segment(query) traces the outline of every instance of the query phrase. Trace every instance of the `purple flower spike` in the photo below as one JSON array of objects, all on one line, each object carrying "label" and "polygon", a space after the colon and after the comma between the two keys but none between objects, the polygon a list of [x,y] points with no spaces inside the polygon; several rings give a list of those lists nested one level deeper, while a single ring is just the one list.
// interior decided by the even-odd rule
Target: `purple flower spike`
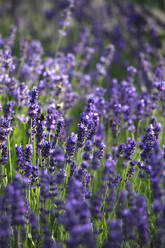
[{"label": "purple flower spike", "polygon": [[67,140],[66,151],[67,155],[70,157],[74,155],[76,146],[77,139],[77,135],[73,133],[71,133]]}]

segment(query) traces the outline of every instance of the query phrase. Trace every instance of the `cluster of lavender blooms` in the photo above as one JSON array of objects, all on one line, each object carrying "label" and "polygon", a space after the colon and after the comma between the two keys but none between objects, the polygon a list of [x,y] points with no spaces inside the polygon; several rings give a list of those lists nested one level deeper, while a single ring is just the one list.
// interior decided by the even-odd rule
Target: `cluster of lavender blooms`
[{"label": "cluster of lavender blooms", "polygon": [[[88,247],[108,248],[139,247],[165,247],[165,128],[164,124],[165,112],[165,59],[162,52],[163,44],[159,34],[165,30],[165,22],[146,9],[123,1],[53,1],[49,0],[41,3],[40,10],[45,18],[38,21],[39,30],[42,21],[46,19],[45,25],[50,28],[43,39],[38,35],[33,34],[36,27],[26,20],[26,16],[22,19],[22,7],[28,8],[23,0],[16,10],[11,0],[1,6],[5,13],[14,13],[13,21],[17,25],[11,25],[6,36],[0,35],[0,215],[0,248],[17,247],[69,248]],[[28,23],[32,38],[25,36],[23,30]],[[48,48],[44,46],[44,39],[49,41],[51,37],[53,41]],[[57,18],[59,23],[56,33],[52,28],[57,25]],[[21,18],[16,21],[16,13]],[[88,9],[84,6],[88,3]]]}]

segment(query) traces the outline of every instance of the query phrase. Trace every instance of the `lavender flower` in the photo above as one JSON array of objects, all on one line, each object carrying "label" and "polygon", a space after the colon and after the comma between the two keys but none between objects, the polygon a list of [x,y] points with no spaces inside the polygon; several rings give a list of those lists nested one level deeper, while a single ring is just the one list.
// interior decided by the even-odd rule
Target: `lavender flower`
[{"label": "lavender flower", "polygon": [[66,152],[69,157],[74,155],[75,149],[76,147],[77,135],[73,133],[71,133],[68,138],[67,141],[66,148]]},{"label": "lavender flower", "polygon": [[108,226],[108,239],[104,244],[104,248],[109,248],[107,247],[111,246],[115,248],[120,248],[122,244],[123,240],[123,238],[121,230],[121,224],[120,220],[116,219],[111,219],[111,221],[109,221]]}]

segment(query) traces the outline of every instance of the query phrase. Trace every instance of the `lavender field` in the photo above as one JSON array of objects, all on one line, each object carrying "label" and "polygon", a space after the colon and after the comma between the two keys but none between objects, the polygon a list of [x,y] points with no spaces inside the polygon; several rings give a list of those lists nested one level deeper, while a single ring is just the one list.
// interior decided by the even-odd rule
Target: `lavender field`
[{"label": "lavender field", "polygon": [[165,242],[165,18],[160,6],[141,5],[132,1],[112,0],[26,0],[0,0],[0,7],[0,248],[165,248]]}]

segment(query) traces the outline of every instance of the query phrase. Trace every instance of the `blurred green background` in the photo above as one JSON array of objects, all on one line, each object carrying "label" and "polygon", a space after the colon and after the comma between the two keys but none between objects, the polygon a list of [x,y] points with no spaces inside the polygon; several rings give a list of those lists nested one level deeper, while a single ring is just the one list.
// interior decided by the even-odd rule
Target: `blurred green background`
[{"label": "blurred green background", "polygon": [[[56,44],[58,38],[57,34],[58,34],[57,30],[59,29],[59,21],[63,19],[63,14],[64,10],[67,6],[67,0],[0,0],[0,36],[4,37],[8,35],[11,24],[17,26],[17,40],[21,40],[24,36],[31,40],[31,39],[35,39],[40,40],[46,52],[54,50],[54,44]],[[165,0],[75,0],[76,12],[77,10],[76,22],[72,23],[73,28],[74,26],[74,31],[77,30],[79,24],[82,27],[87,26],[92,22],[99,22],[99,20],[92,19],[89,13],[93,13],[93,9],[95,12],[95,5],[101,5],[108,2],[113,5],[113,3],[135,3],[141,6],[145,6],[147,10],[149,9],[152,13],[158,17],[164,15],[163,11],[165,10]],[[74,33],[71,33],[71,37],[74,38],[74,42],[77,38],[77,35],[75,31]],[[87,13],[88,20],[85,15],[85,17],[81,18],[82,12]],[[15,50],[18,50],[18,46],[15,46]],[[73,38],[72,41],[73,44]]]},{"label": "blurred green background", "polygon": [[130,2],[135,2],[141,4],[145,4],[145,5],[157,7],[165,9],[165,0],[130,0]]}]

